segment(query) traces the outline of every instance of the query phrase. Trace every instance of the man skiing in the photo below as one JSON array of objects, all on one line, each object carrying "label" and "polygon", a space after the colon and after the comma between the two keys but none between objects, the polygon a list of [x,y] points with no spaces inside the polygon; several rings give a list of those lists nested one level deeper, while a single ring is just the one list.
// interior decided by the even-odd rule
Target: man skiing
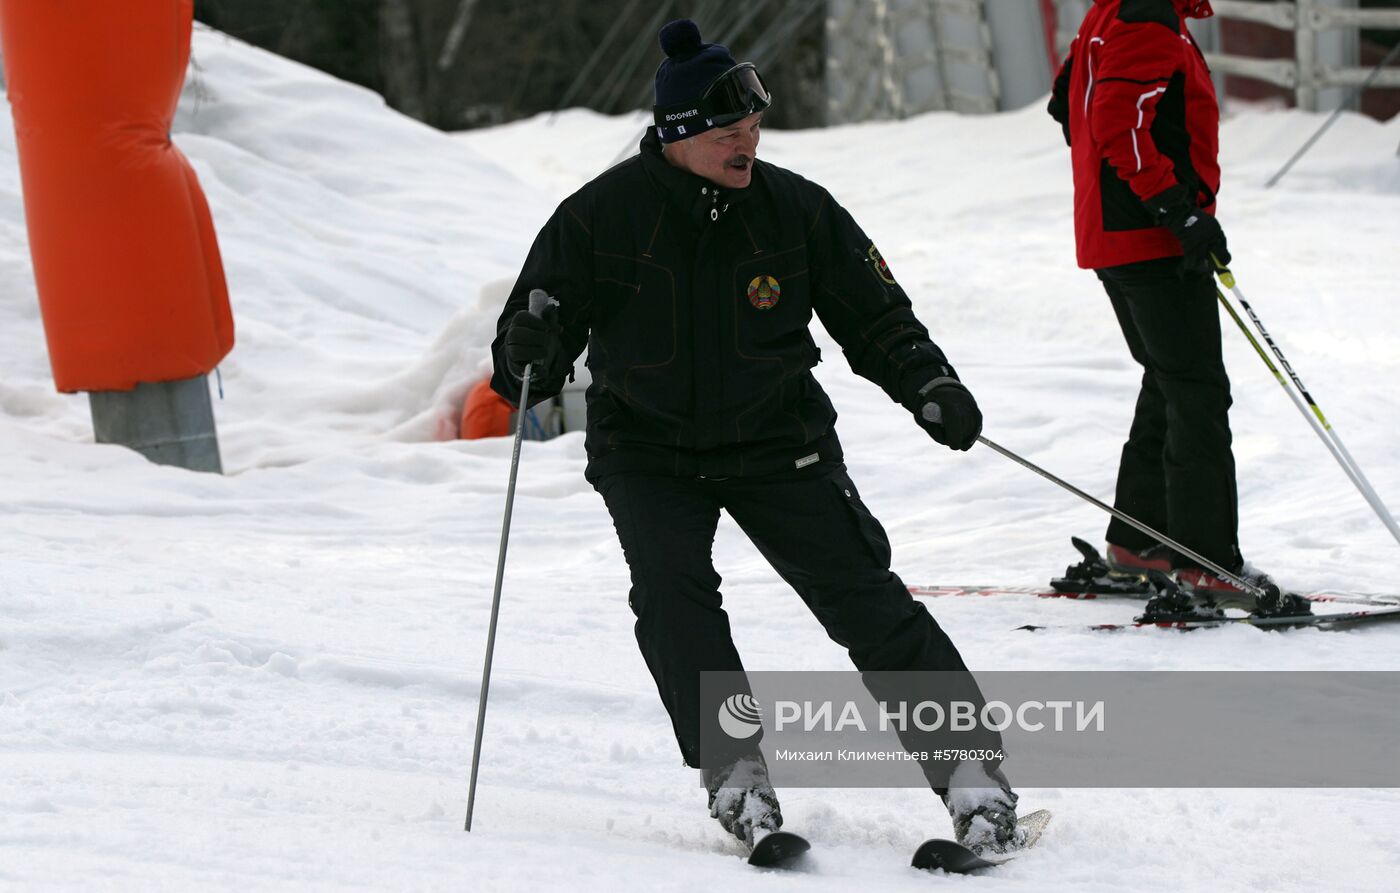
[{"label": "man skiing", "polygon": [[[811,373],[820,356],[807,327],[815,311],[856,372],[878,384],[936,441],[958,451],[974,445],[983,423],[976,402],[913,312],[909,300],[871,241],[822,187],[756,158],[761,118],[772,99],[752,64],[737,64],[725,46],[703,43],[695,23],[681,19],[659,33],[665,57],[655,75],[655,119],[636,156],[607,171],[563,201],[536,239],[498,323],[493,388],[518,403],[523,369],[532,363],[531,401],[557,394],[585,345],[593,381],[587,391],[586,476],[604,498],[630,569],[636,638],[668,713],[685,764],[701,768],[712,816],[748,846],[783,822],[761,755],[753,748],[718,759],[700,755],[701,716],[714,717],[718,704],[701,704],[702,671],[741,671],[710,554],[721,509],[728,513],[861,670],[959,670],[976,698],[981,698],[954,644],[890,569],[890,544],[845,470],[832,404]],[[950,782],[948,766],[927,764],[925,773],[948,806],[960,841],[997,852],[1017,843],[1015,795],[993,762],[961,764]],[[531,289],[543,289],[558,301],[540,317],[525,310]]]},{"label": "man skiing", "polygon": [[[1243,561],[1238,544],[1237,489],[1229,420],[1230,386],[1222,356],[1214,272],[1231,261],[1226,238],[1213,213],[1221,176],[1217,158],[1219,110],[1208,67],[1185,22],[1213,15],[1208,0],[1094,0],[1055,81],[1048,111],[1061,125],[1071,152],[1075,187],[1074,218],[1079,266],[1094,270],[1104,285],[1132,356],[1144,369],[1133,422],[1119,462],[1115,507],[1258,587],[1271,582]],[[1169,572],[1187,589],[1208,595],[1240,592],[1239,588],[1115,518],[1106,533],[1109,568],[1123,573]],[[1173,590],[1149,601],[1146,617],[1163,617],[1198,611],[1182,593]]]}]

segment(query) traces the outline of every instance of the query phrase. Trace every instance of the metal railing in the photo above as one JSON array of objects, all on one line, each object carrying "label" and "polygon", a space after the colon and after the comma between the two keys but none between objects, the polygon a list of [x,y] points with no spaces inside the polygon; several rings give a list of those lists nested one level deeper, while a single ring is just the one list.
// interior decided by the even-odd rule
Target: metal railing
[{"label": "metal railing", "polygon": [[[1374,74],[1367,86],[1400,88],[1400,69],[1384,68],[1377,72],[1370,68],[1329,65],[1319,61],[1318,37],[1326,32],[1362,28],[1400,29],[1400,10],[1366,10],[1340,7],[1325,0],[1290,0],[1286,2],[1261,2],[1257,0],[1211,0],[1217,18],[1252,22],[1294,32],[1294,59],[1261,59],[1228,53],[1205,52],[1208,63],[1216,73],[1234,75],[1267,82],[1294,91],[1296,103],[1300,109],[1317,110],[1319,89],[1361,86]],[[1083,0],[1054,0],[1059,13],[1056,41],[1060,53],[1067,51],[1075,35],[1073,29],[1088,6]]]},{"label": "metal railing", "polygon": [[1295,33],[1295,54],[1293,60],[1264,60],[1226,53],[1205,53],[1206,59],[1214,71],[1263,81],[1293,90],[1297,108],[1317,111],[1319,90],[1324,88],[1357,86],[1369,81],[1369,86],[1400,88],[1400,68],[1375,71],[1371,68],[1328,65],[1318,60],[1317,41],[1320,33],[1333,30],[1367,28],[1400,29],[1400,10],[1364,10],[1331,6],[1319,0],[1294,0],[1290,2],[1260,2],[1256,0],[1213,0],[1212,5],[1217,17],[1265,24]]}]

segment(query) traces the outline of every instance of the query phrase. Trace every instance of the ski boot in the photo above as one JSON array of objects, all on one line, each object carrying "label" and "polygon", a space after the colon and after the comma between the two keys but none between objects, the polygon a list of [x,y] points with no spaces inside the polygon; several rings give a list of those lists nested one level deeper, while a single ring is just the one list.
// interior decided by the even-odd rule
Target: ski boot
[{"label": "ski boot", "polygon": [[707,789],[710,814],[719,821],[722,827],[737,838],[750,850],[765,835],[781,828],[783,822],[777,797],[769,781],[765,762],[760,754],[755,754],[714,770],[702,769],[702,778]]},{"label": "ski boot", "polygon": [[1252,615],[1258,617],[1296,617],[1311,616],[1313,612],[1311,602],[1298,594],[1280,591],[1277,586],[1266,587],[1264,595],[1256,597],[1256,604]]},{"label": "ski boot", "polygon": [[1261,592],[1253,592],[1243,589],[1233,582],[1201,569],[1187,568],[1179,569],[1176,575],[1179,583],[1197,594],[1206,593],[1217,601],[1236,604],[1258,617],[1307,616],[1312,614],[1311,603],[1294,593],[1286,593],[1266,574],[1247,562],[1242,562],[1235,575]]},{"label": "ski boot", "polygon": [[1171,550],[1164,545],[1159,544],[1141,551],[1135,551],[1125,547],[1110,543],[1107,547],[1107,564],[1111,574],[1140,577],[1145,575],[1147,571],[1154,570],[1166,573],[1171,570]]},{"label": "ski boot", "polygon": [[1016,810],[1017,796],[1010,788],[1001,772],[995,771],[995,779],[987,774],[981,763],[960,763],[949,781],[949,787],[942,797],[952,819],[956,841],[979,855],[1002,854],[1021,848],[1025,840],[1025,831],[1018,828]]},{"label": "ski boot", "polygon": [[1220,619],[1225,616],[1223,610],[1218,607],[1209,591],[1187,591],[1160,571],[1147,571],[1147,579],[1155,592],[1146,604],[1143,614],[1135,620],[1139,623],[1165,623],[1187,620],[1207,620]]},{"label": "ski boot", "polygon": [[1127,593],[1135,594],[1144,591],[1143,574],[1145,570],[1115,567],[1114,558],[1115,550],[1120,550],[1125,556],[1135,554],[1110,543],[1109,550],[1110,559],[1106,561],[1092,545],[1077,537],[1072,537],[1071,541],[1082,557],[1080,562],[1067,568],[1063,577],[1051,579],[1051,587],[1059,592],[1104,594]]}]

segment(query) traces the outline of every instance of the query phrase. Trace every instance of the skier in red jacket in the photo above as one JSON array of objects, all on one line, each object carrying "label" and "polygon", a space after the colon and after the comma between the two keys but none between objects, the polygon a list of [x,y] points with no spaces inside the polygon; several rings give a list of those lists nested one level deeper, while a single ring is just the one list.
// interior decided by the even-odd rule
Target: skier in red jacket
[{"label": "skier in red jacket", "polygon": [[[1056,80],[1048,111],[1062,126],[1072,154],[1075,189],[1074,212],[1078,265],[1095,271],[1108,294],[1131,353],[1144,370],[1133,423],[1120,460],[1115,507],[1252,583],[1262,585],[1269,580],[1243,562],[1238,543],[1236,476],[1229,425],[1230,385],[1223,362],[1213,263],[1230,263],[1226,238],[1214,214],[1221,175],[1217,159],[1219,110],[1207,63],[1186,27],[1186,19],[1211,16],[1209,0],[1094,0]],[[1110,567],[1121,571],[1167,570],[1192,589],[1237,592],[1236,587],[1115,518],[1106,534]],[[1149,614],[1169,606],[1149,604]]]}]

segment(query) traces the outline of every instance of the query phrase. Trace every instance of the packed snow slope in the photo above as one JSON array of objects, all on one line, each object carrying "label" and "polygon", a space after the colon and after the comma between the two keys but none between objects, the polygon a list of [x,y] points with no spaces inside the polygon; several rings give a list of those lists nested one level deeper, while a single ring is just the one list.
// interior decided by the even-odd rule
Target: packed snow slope
[{"label": "packed snow slope", "polygon": [[[211,199],[239,328],[216,405],[226,476],[157,467],[123,448],[93,445],[85,397],[53,392],[29,261],[12,130],[0,127],[0,889],[10,890],[613,889],[686,890],[912,890],[972,882],[981,890],[1384,890],[1400,868],[1400,792],[1388,790],[1023,790],[1023,805],[1057,812],[1040,848],[992,875],[968,882],[917,874],[906,863],[919,840],[950,833],[948,817],[927,790],[783,790],[786,819],[815,843],[815,869],[801,876],[755,873],[708,815],[695,775],[681,767],[668,724],[632,639],[627,576],[603,503],[584,481],[580,434],[524,447],[473,834],[461,829],[510,443],[450,440],[463,391],[482,370],[502,291],[553,205],[635,142],[643,119],[570,112],[452,138],[396,115],[372,94],[203,30],[174,132]],[[765,136],[760,154],[823,183],[861,220],[983,406],[988,437],[1107,498],[1138,381],[1097,280],[1073,266],[1068,158],[1055,125],[1033,108],[993,117],[923,116],[907,121]],[[1381,124],[1348,114],[1275,190],[1261,185],[1321,119],[1293,112],[1243,112],[1225,123],[1221,211],[1241,284],[1381,494],[1400,508],[1397,282],[1400,278],[1400,119]],[[909,583],[1035,583],[1070,563],[1069,535],[1101,538],[1101,514],[985,448],[957,455],[932,443],[819,333],[830,359],[817,372],[838,405],[851,473],[894,541],[896,568]],[[1239,334],[1228,330],[1245,555],[1288,585],[1396,592],[1400,552]],[[937,600],[929,605],[976,669],[1400,669],[1400,629],[1269,634],[1241,627],[1194,633],[1013,632],[1015,625],[1127,620],[1132,605],[1006,599]],[[846,669],[846,657],[727,521],[714,548],[737,638],[750,669]]]}]

